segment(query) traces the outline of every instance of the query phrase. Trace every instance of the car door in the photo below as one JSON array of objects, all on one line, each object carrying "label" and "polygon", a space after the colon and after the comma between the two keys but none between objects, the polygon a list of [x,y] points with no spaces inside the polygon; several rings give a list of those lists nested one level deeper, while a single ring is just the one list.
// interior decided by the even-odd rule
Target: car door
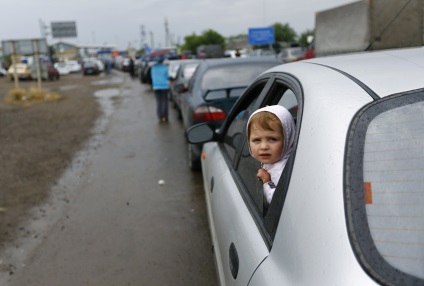
[{"label": "car door", "polygon": [[[221,285],[247,285],[256,269],[268,256],[272,247],[272,243],[282,206],[281,201],[284,200],[280,195],[278,200],[272,202],[269,210],[264,210],[263,203],[262,186],[256,178],[256,172],[260,168],[260,164],[250,156],[245,133],[247,120],[253,111],[264,105],[277,104],[284,105],[296,118],[298,109],[298,103],[297,95],[299,88],[291,88],[287,84],[283,84],[271,76],[267,80],[263,78],[258,80],[247,90],[236,104],[222,128],[218,142],[204,144],[202,165],[209,219],[216,261]],[[279,193],[288,185],[278,182],[277,187]]]},{"label": "car door", "polygon": [[205,192],[214,251],[221,285],[247,285],[253,273],[258,266],[269,253],[268,246],[261,233],[257,230],[256,222],[246,204],[245,199],[239,191],[243,183],[238,180],[234,168],[245,141],[245,129],[248,117],[257,107],[260,98],[267,86],[268,78],[262,78],[257,84],[250,87],[244,95],[245,100],[237,102],[222,129],[220,141],[205,144],[203,150],[202,163]]}]

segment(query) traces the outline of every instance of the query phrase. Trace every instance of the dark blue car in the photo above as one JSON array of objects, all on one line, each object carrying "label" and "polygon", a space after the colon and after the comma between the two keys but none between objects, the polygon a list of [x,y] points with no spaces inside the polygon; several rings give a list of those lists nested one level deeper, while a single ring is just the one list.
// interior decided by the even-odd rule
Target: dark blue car
[{"label": "dark blue car", "polygon": [[[233,58],[209,59],[201,61],[190,81],[187,92],[182,94],[180,103],[181,113],[185,131],[192,126],[198,123],[205,122],[211,123],[215,128],[219,128],[225,119],[228,113],[236,101],[247,87],[258,75],[272,67],[281,64],[276,58],[254,57],[250,58]],[[194,145],[188,144],[189,156],[189,165],[192,170],[196,170],[200,168],[200,157],[202,145]]]}]

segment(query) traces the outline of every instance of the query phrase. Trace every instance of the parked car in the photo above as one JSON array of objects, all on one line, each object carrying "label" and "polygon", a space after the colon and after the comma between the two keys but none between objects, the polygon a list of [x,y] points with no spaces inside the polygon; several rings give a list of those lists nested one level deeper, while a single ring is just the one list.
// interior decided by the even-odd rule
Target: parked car
[{"label": "parked car", "polygon": [[58,71],[60,75],[66,75],[71,73],[69,72],[71,72],[69,67],[67,66],[65,62],[58,62],[54,63],[54,66]]},{"label": "parked car", "polygon": [[157,62],[157,57],[153,57],[147,56],[143,58],[143,59],[140,66],[140,71],[139,75],[140,81],[141,83],[145,83],[150,84],[151,82],[151,77],[150,72],[151,66]]},{"label": "parked car", "polygon": [[130,65],[130,58],[124,58],[122,62],[121,71],[126,72],[128,72],[130,68],[129,69]]},{"label": "parked car", "polygon": [[3,77],[7,75],[7,71],[3,68],[0,67],[0,77]]},{"label": "parked car", "polygon": [[47,73],[48,79],[51,80],[59,80],[60,78],[60,74],[58,70],[50,63],[46,63]]},{"label": "parked car", "polygon": [[280,51],[277,56],[278,59],[284,63],[294,62],[297,61],[304,59],[305,54],[305,50],[301,47],[288,47],[290,48],[285,48]]},{"label": "parked car", "polygon": [[[424,285],[424,207],[424,147],[424,47],[309,59],[298,63],[284,64],[266,71],[251,84],[236,103],[220,130],[205,122],[188,130],[188,140],[193,144],[203,144],[202,169],[210,228],[220,285]],[[250,156],[246,138],[246,122],[252,112],[263,106],[278,104],[291,111],[296,123],[296,136],[294,148],[278,183],[269,208],[263,208],[262,184],[255,177],[260,164]]]},{"label": "parked car", "polygon": [[168,60],[167,63],[169,68],[168,70],[169,76],[172,80],[173,79],[175,78],[179,68],[180,68],[181,64],[182,63],[187,60],[175,59],[173,60]]},{"label": "parked car", "polygon": [[181,94],[187,91],[189,82],[195,71],[199,63],[199,60],[194,59],[192,60],[183,60],[178,66],[177,72],[173,77],[171,74],[171,87],[170,92],[171,100],[173,103],[174,107],[178,110],[180,119],[181,119],[181,112],[180,108]]},{"label": "parked car", "polygon": [[248,54],[249,57],[276,57],[277,54],[276,54],[275,50],[271,49],[257,49],[250,51]]},{"label": "parked car", "polygon": [[92,61],[85,61],[82,67],[84,76],[85,75],[96,75],[100,74],[100,70],[99,67],[96,62]]},{"label": "parked car", "polygon": [[14,79],[14,67],[16,67],[16,73],[18,78],[21,79],[30,79],[32,78],[31,74],[32,74],[31,66],[27,64],[23,63],[18,63],[14,65],[12,65],[10,66],[7,73],[8,73],[9,78],[12,80]]},{"label": "parked car", "polygon": [[69,61],[65,61],[65,63],[67,67],[71,73],[77,73],[81,72],[82,68],[82,66],[78,61],[74,60],[67,60]]},{"label": "parked car", "polygon": [[[87,58],[83,59],[82,69],[83,68],[84,70],[84,66],[86,65],[86,63],[94,63],[96,65],[99,72],[100,73],[104,71],[104,65],[102,61],[96,58],[90,57],[92,58]],[[91,64],[89,65],[92,66]]]},{"label": "parked car", "polygon": [[148,56],[144,57],[142,62],[141,63],[140,76],[139,74],[140,80],[140,82],[143,83],[151,84],[151,73],[150,75],[151,68],[161,57],[168,61],[179,59],[179,57],[173,49],[163,49],[150,53]]},{"label": "parked car", "polygon": [[[189,83],[187,91],[181,95],[180,105],[183,124],[185,130],[194,125],[201,122],[208,122],[219,128],[234,103],[251,81],[264,71],[281,63],[274,58],[250,57],[248,58],[228,58],[201,60],[196,70]],[[200,161],[201,145],[196,145],[188,144],[189,154],[189,167],[193,170],[200,169]]]}]

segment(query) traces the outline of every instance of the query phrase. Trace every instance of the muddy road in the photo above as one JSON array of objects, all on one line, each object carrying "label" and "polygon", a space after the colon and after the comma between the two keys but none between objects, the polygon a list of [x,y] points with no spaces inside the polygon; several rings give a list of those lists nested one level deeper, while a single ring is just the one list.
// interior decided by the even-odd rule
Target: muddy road
[{"label": "muddy road", "polygon": [[[20,220],[10,220],[0,254],[0,285],[10,286],[55,285],[217,285],[203,192],[201,173],[192,173],[187,167],[187,150],[182,126],[175,111],[170,106],[170,123],[159,124],[156,117],[154,96],[149,87],[129,78],[127,74],[115,71],[111,77],[103,76],[87,79],[79,75],[72,75],[52,84],[52,88],[66,94],[69,102],[72,94],[85,92],[86,97],[91,96],[99,106],[92,106],[92,112],[98,112],[94,126],[89,129],[87,139],[75,145],[71,156],[64,159],[66,167],[58,163],[56,176],[51,175],[42,186],[48,190],[44,196],[37,197],[34,203],[16,204],[16,209],[20,209]],[[14,190],[31,193],[31,187],[23,184]],[[2,220],[6,217],[5,213],[16,211],[0,205]],[[69,132],[71,127],[59,128],[54,132]],[[79,106],[73,113],[91,103],[87,101]],[[13,107],[21,114],[24,107]],[[2,185],[2,195],[9,186]]]}]

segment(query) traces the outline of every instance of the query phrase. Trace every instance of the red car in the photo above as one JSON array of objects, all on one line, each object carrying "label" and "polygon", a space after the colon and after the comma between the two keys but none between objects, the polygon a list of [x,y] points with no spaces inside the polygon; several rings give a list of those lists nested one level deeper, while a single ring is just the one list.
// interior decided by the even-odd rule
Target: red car
[{"label": "red car", "polygon": [[51,80],[59,80],[60,76],[59,71],[55,68],[54,67],[52,64],[48,63],[47,65],[47,69],[48,79]]}]

